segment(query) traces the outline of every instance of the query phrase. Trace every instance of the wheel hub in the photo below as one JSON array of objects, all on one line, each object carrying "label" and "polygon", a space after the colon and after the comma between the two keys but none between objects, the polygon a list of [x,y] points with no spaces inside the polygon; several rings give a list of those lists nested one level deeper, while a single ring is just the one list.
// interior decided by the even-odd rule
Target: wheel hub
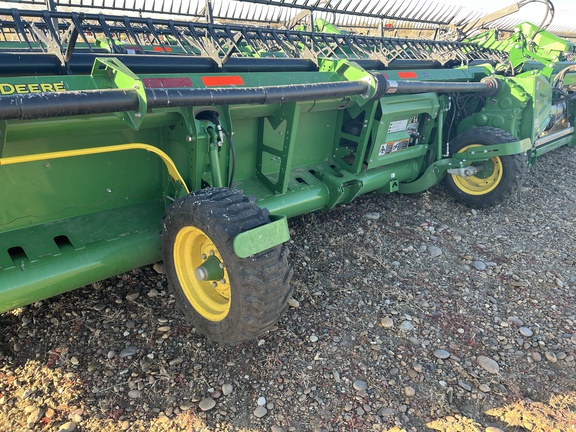
[{"label": "wheel hub", "polygon": [[195,271],[196,278],[200,281],[219,281],[223,279],[224,273],[223,269],[223,265],[218,258],[213,255],[211,255],[206,258],[202,265],[198,266]]},{"label": "wheel hub", "polygon": [[[455,173],[451,173],[454,183],[460,190],[469,195],[483,195],[487,194],[496,188],[500,182],[503,174],[502,163],[500,157],[495,156],[486,161],[476,165],[470,165],[464,168],[461,168],[462,172]],[[461,149],[459,153],[465,152],[470,148],[480,146],[477,144],[472,144]]]}]

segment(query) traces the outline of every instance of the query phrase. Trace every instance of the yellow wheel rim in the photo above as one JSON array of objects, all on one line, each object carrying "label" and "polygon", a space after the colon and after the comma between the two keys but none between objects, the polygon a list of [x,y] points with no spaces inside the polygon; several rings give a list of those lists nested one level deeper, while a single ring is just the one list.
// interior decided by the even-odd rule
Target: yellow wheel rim
[{"label": "yellow wheel rim", "polygon": [[[197,312],[205,318],[215,322],[220,321],[226,317],[230,309],[231,301],[231,290],[227,271],[220,253],[210,238],[200,229],[189,226],[181,229],[175,239],[173,251],[174,265],[179,282],[186,297]],[[215,257],[219,261],[223,274],[222,279],[218,280],[200,280],[196,271],[211,257]]]},{"label": "yellow wheel rim", "polygon": [[[502,178],[503,172],[501,158],[496,156],[490,158],[489,161],[481,162],[485,169],[477,173],[477,175],[466,177],[452,175],[452,179],[457,187],[465,193],[469,195],[483,195],[487,194],[496,188],[499,184]],[[464,147],[458,153],[462,153],[473,147],[479,147],[479,144],[475,144]]]}]

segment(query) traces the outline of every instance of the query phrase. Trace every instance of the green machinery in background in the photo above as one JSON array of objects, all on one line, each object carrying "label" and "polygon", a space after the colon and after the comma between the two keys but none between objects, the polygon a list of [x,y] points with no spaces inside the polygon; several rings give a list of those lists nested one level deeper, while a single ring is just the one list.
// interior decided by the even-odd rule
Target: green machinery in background
[{"label": "green machinery in background", "polygon": [[[161,260],[177,302],[200,333],[222,344],[236,344],[255,338],[275,324],[291,296],[291,272],[284,243],[289,239],[287,218],[334,207],[367,192],[421,193],[441,182],[457,201],[475,208],[497,205],[516,194],[528,168],[540,155],[564,145],[574,145],[576,69],[573,44],[533,25],[522,22],[504,39],[491,29],[461,41],[445,40],[454,16],[422,14],[408,18],[397,9],[332,9],[295,1],[259,0],[267,27],[235,19],[218,21],[212,4],[207,1],[201,17],[180,10],[165,19],[95,13],[88,0],[83,11],[66,8],[0,10],[0,313]],[[279,7],[297,9],[283,27],[267,16]],[[321,15],[357,17],[347,31],[341,31]],[[363,24],[377,21],[380,34],[369,35]]]}]

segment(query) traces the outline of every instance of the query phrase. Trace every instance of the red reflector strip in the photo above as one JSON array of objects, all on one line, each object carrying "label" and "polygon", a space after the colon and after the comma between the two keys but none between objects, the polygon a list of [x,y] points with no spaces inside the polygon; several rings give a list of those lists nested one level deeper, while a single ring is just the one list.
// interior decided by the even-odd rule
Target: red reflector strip
[{"label": "red reflector strip", "polygon": [[398,77],[401,78],[417,78],[417,74],[414,72],[398,72]]},{"label": "red reflector strip", "polygon": [[203,76],[202,80],[205,86],[225,86],[240,85],[244,85],[244,82],[241,76]]},{"label": "red reflector strip", "polygon": [[142,81],[146,88],[169,88],[192,87],[193,85],[191,79],[187,77],[174,77],[172,78],[143,78]]},{"label": "red reflector strip", "polygon": [[168,47],[154,46],[153,49],[156,52],[170,52],[172,51],[170,47]]}]

